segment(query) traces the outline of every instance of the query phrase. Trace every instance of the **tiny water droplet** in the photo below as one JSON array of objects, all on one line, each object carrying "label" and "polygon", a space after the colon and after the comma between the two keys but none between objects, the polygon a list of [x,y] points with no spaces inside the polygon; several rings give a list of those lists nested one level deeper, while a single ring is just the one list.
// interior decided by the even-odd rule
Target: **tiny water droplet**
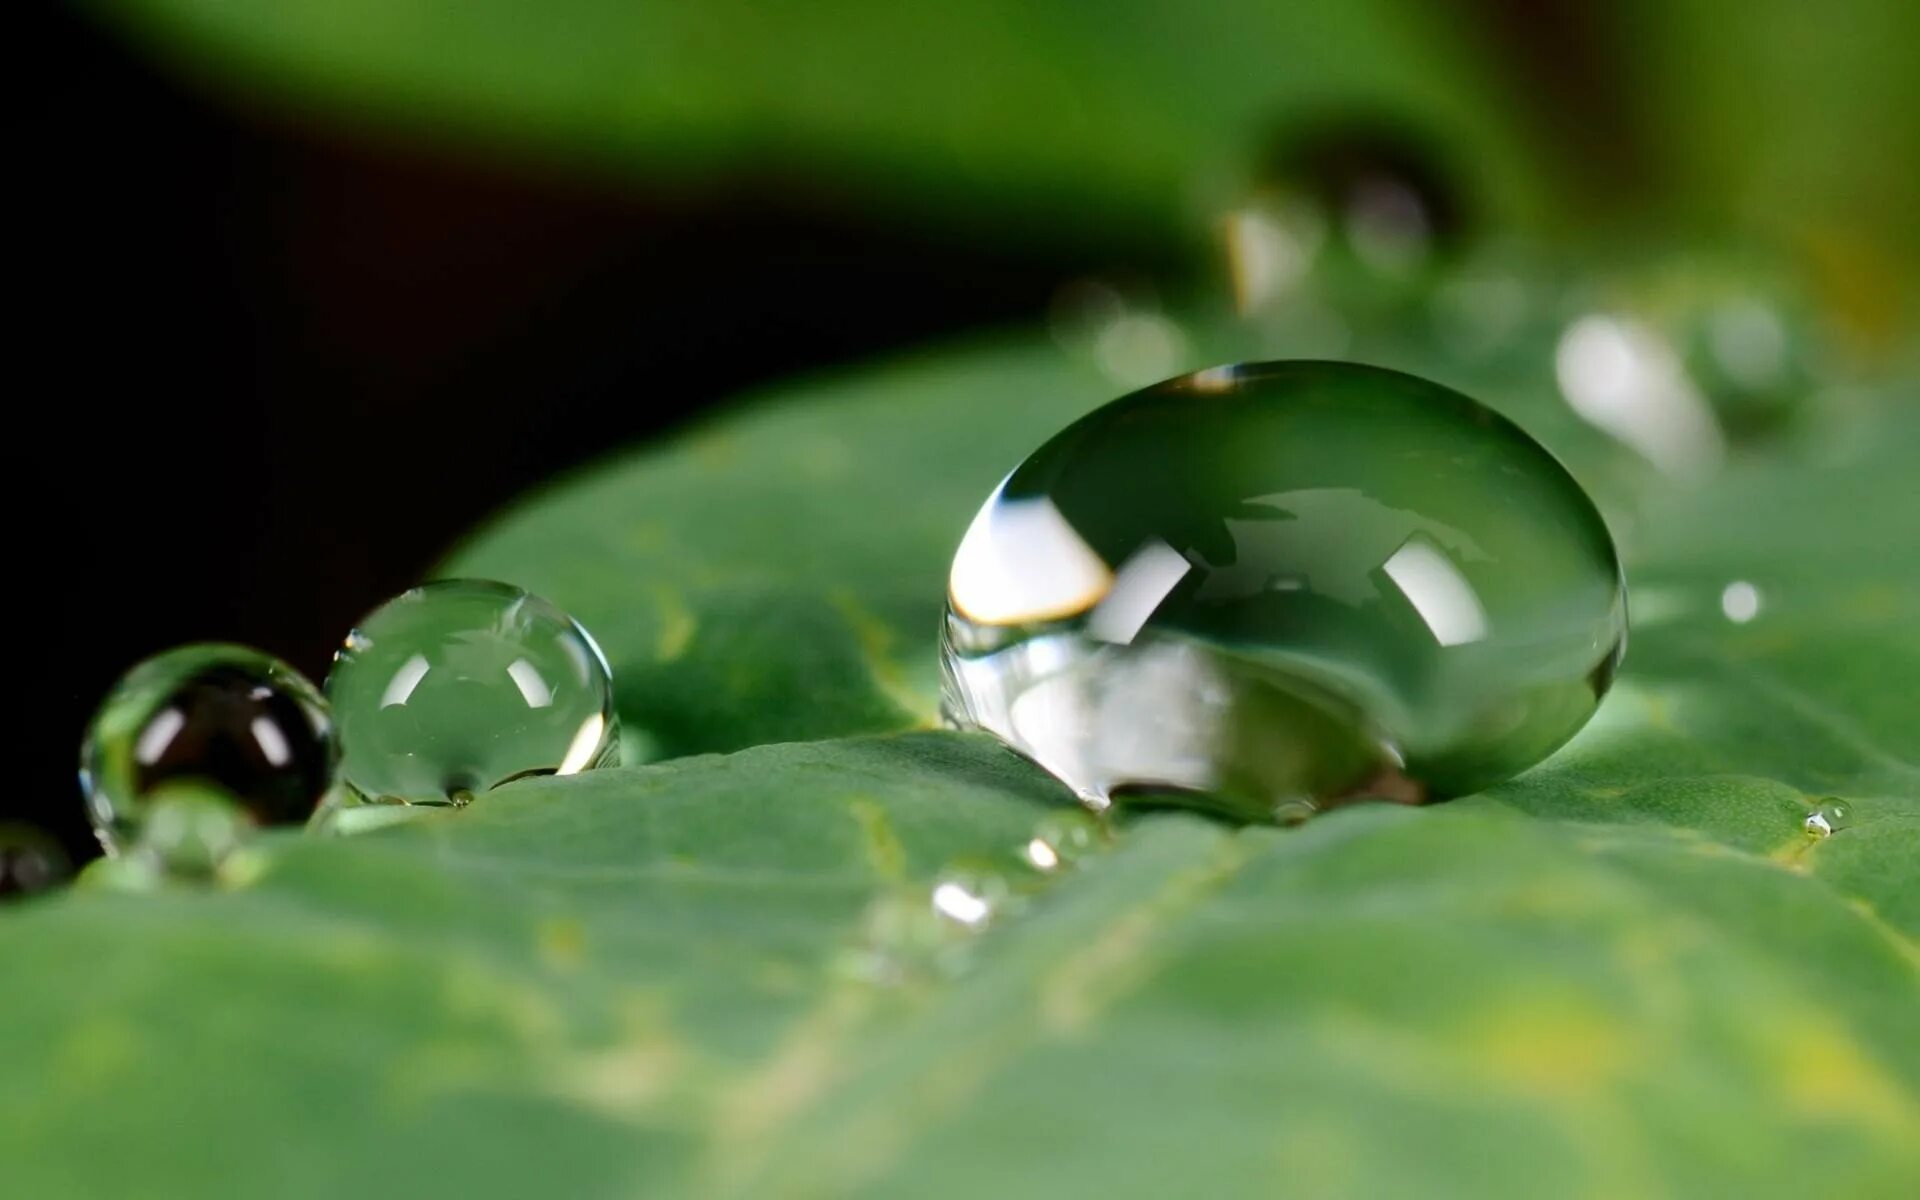
[{"label": "tiny water droplet", "polygon": [[1754,584],[1745,580],[1736,580],[1726,585],[1721,594],[1720,604],[1724,617],[1736,624],[1744,624],[1751,621],[1760,612],[1762,605],[1761,594]]},{"label": "tiny water droplet", "polygon": [[927,890],[904,888],[887,892],[875,898],[863,912],[855,944],[838,962],[840,973],[861,982],[885,987],[912,986],[951,976],[963,969],[967,944],[972,940],[972,930],[942,916],[929,902]]},{"label": "tiny water droplet", "polygon": [[1351,364],[1302,362],[1217,367],[1124,397],[1076,422],[1029,457],[990,495],[955,552],[943,632],[944,710],[952,724],[992,731],[1085,797],[1186,791],[1200,804],[1245,819],[1269,820],[1364,793],[1408,799],[1469,793],[1533,765],[1578,730],[1592,713],[1625,643],[1625,599],[1613,543],[1592,504],[1559,464],[1515,426],[1463,396],[1410,376]]},{"label": "tiny water droplet", "polygon": [[945,868],[936,878],[931,889],[929,900],[932,910],[942,918],[970,931],[982,930],[1014,903],[1014,891],[996,864],[960,863]]},{"label": "tiny water droplet", "polygon": [[342,781],[367,802],[463,806],[476,794],[529,774],[571,774],[614,762],[619,746],[609,669],[600,650],[583,627],[551,604],[520,589],[489,581],[451,579],[412,589],[367,615],[339,649],[326,685],[340,731]]},{"label": "tiny water droplet", "polygon": [[331,720],[325,699],[299,672],[275,658],[239,645],[197,644],[166,652],[134,667],[111,690],[92,721],[81,752],[81,788],[96,833],[109,856],[125,852],[145,838],[157,796],[173,785],[189,785],[220,794],[256,825],[295,824],[307,820],[330,785],[334,764]]},{"label": "tiny water droplet", "polygon": [[1853,813],[1852,806],[1846,801],[1835,799],[1824,800],[1805,820],[1803,827],[1808,834],[1817,838],[1825,838],[1848,827],[1852,823]]},{"label": "tiny water droplet", "polygon": [[860,981],[885,986],[904,986],[952,976],[965,969],[976,936],[1020,907],[1022,900],[999,863],[985,859],[967,859],[948,865],[927,884],[895,887],[874,898],[863,913],[856,945],[840,960],[841,972]]}]

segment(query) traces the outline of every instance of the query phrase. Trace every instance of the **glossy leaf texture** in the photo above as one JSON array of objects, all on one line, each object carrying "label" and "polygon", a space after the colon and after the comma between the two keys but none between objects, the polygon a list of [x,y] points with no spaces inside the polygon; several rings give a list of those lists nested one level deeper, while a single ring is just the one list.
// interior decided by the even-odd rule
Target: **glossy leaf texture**
[{"label": "glossy leaf texture", "polygon": [[[1067,795],[990,739],[932,731],[934,636],[947,557],[975,505],[1019,455],[1068,418],[1122,389],[1078,353],[1021,341],[962,349],[811,384],[561,483],[473,538],[448,569],[505,578],[551,597],[595,630],[614,665],[622,722],[661,763],[511,784],[463,811],[352,839],[275,839],[263,877],[242,892],[74,893],[0,916],[0,1162],[21,1194],[923,1196],[1264,1194],[1898,1195],[1920,1168],[1920,732],[1906,683],[1920,674],[1920,518],[1905,479],[1920,443],[1912,407],[1869,405],[1822,436],[1733,462],[1712,479],[1634,499],[1603,440],[1584,435],[1546,385],[1426,364],[1536,431],[1602,491],[1626,548],[1638,622],[1626,666],[1599,717],[1559,755],[1515,781],[1441,807],[1342,809],[1296,830],[1236,829],[1184,814],[1136,818],[1071,871],[1036,873],[1016,852]],[[875,972],[873,954],[919,954],[913,923],[948,865],[988,862],[1017,900],[930,965]],[[1852,818],[1824,839],[1805,832],[1806,817],[1841,800]],[[1759,608],[1736,622],[1724,603],[1730,582],[1751,586]],[[1234,340],[1193,332],[1197,366]]]}]

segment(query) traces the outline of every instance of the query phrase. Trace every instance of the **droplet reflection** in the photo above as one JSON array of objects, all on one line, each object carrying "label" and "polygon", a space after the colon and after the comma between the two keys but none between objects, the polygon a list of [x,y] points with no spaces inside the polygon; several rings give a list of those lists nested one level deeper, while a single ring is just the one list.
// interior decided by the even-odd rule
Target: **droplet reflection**
[{"label": "droplet reflection", "polygon": [[1848,827],[1853,820],[1853,809],[1847,801],[1831,798],[1822,802],[1805,820],[1803,826],[1807,834],[1816,838],[1825,838]]},{"label": "droplet reflection", "polygon": [[1577,730],[1596,705],[1624,643],[1624,599],[1611,541],[1590,503],[1562,468],[1520,431],[1466,398],[1409,376],[1346,364],[1302,362],[1214,368],[1127,396],[1081,419],[1033,454],[989,496],[954,557],[943,637],[946,715],[953,723],[991,731],[1062,779],[1091,810],[1105,809],[1119,792],[1182,793],[1237,816],[1267,820],[1364,794],[1409,799],[1474,790],[1532,764]]}]

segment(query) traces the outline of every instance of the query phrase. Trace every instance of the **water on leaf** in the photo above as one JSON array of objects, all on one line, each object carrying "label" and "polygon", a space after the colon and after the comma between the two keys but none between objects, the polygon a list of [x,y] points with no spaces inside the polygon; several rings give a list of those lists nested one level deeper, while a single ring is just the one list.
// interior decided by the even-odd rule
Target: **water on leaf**
[{"label": "water on leaf", "polygon": [[111,690],[92,721],[81,752],[81,787],[94,829],[109,855],[126,851],[144,839],[157,796],[170,786],[186,784],[219,792],[254,824],[295,824],[307,819],[331,783],[334,764],[331,721],[326,701],[306,678],[282,661],[243,646],[198,643],[163,653],[134,667]]},{"label": "water on leaf", "polygon": [[1054,773],[1096,810],[1127,790],[1177,791],[1235,818],[1272,819],[1363,794],[1406,800],[1464,794],[1509,777],[1547,756],[1591,716],[1625,644],[1625,594],[1613,543],[1594,506],[1560,464],[1517,427],[1466,397],[1411,376],[1352,364],[1294,361],[1207,369],[1127,396],[1088,415],[1039,448],[991,493],[960,544],[952,565],[942,647],[948,720],[992,732]]},{"label": "water on leaf", "polygon": [[341,774],[345,783],[366,801],[459,806],[486,789],[530,775],[573,773],[615,761],[618,745],[610,672],[602,653],[585,629],[553,605],[516,587],[488,581],[450,580],[411,589],[369,614],[346,638],[327,681],[342,746]]}]

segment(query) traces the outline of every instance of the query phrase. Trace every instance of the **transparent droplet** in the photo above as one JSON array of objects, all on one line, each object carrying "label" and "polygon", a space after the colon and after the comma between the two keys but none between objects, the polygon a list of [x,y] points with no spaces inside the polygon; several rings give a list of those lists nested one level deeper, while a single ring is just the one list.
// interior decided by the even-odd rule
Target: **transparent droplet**
[{"label": "transparent droplet", "polygon": [[[1258,172],[1256,192],[1270,212],[1297,214],[1280,224],[1294,233],[1293,243],[1331,256],[1324,266],[1342,274],[1371,277],[1375,282],[1404,279],[1460,246],[1465,232],[1464,207],[1454,178],[1428,140],[1401,123],[1354,114],[1290,129],[1276,140]],[[1302,238],[1297,235],[1316,226],[1324,235]],[[1318,214],[1311,222],[1300,220],[1300,213]]]},{"label": "transparent droplet", "polygon": [[1827,799],[1805,818],[1803,827],[1809,835],[1819,838],[1824,838],[1849,826],[1853,818],[1852,806],[1845,801],[1837,799]]},{"label": "transparent droplet", "polygon": [[1029,839],[1020,847],[1019,857],[1035,870],[1048,875],[1072,868],[1098,850],[1108,837],[1106,829],[1099,819],[1085,812],[1062,812],[1049,815],[1038,824]]},{"label": "transparent droplet", "polygon": [[485,790],[528,775],[571,774],[615,761],[618,745],[610,673],[601,651],[584,628],[547,601],[504,583],[454,579],[413,588],[364,617],[337,652],[326,686],[339,730],[342,781],[367,802],[459,806]]},{"label": "transparent droplet", "polygon": [[23,898],[52,889],[65,880],[71,872],[71,865],[67,855],[58,842],[37,828],[22,823],[0,822],[0,902]]},{"label": "transparent droplet", "polygon": [[114,686],[91,722],[81,753],[81,786],[94,828],[109,856],[122,853],[142,840],[156,794],[166,786],[190,784],[219,791],[254,825],[295,824],[306,820],[330,785],[335,761],[327,703],[310,682],[286,663],[250,648],[223,644],[195,644],[169,651],[137,665]]},{"label": "transparent droplet", "polygon": [[1611,538],[1590,501],[1560,465],[1517,427],[1466,397],[1410,376],[1352,364],[1299,362],[1212,368],[1119,399],[1070,426],[1029,457],[986,500],[953,559],[943,639],[946,714],[952,723],[991,731],[1059,777],[1095,809],[1121,792],[1208,807],[1243,818],[1284,819],[1362,794],[1406,801],[1464,794],[1512,776],[1543,758],[1585,724],[1612,679],[1626,633],[1624,588]]},{"label": "transparent droplet", "polygon": [[855,943],[838,963],[841,973],[860,982],[882,986],[910,986],[953,975],[962,969],[971,931],[943,917],[930,903],[927,890],[900,887],[877,896],[863,911]]}]

